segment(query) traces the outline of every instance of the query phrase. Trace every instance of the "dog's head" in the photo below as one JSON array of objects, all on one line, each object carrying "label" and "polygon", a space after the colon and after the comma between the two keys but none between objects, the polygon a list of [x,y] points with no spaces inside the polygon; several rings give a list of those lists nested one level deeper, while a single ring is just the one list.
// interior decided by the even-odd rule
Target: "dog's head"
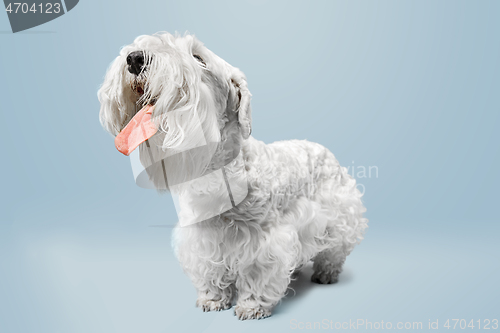
[{"label": "dog's head", "polygon": [[[98,93],[98,97],[101,104],[100,119],[102,126],[113,135],[118,135],[144,105],[156,105],[151,118],[158,129],[156,141],[162,149],[172,148],[180,151],[200,144],[195,141],[204,139],[208,142],[220,142],[223,128],[229,125],[233,119],[242,139],[248,138],[251,131],[251,123],[250,94],[244,74],[217,56],[191,35],[174,36],[165,32],[150,36],[140,36],[131,44],[122,48],[120,54],[109,67],[102,85]],[[201,123],[203,133],[199,133],[199,123]]]},{"label": "dog's head", "polygon": [[[127,155],[138,147],[140,162],[143,167],[139,175],[134,171],[136,181],[145,174],[158,191],[168,190],[177,197],[176,208],[182,223],[194,223],[216,216],[242,202],[248,193],[245,165],[241,151],[241,142],[250,136],[251,124],[250,94],[244,74],[218,57],[192,36],[173,36],[167,33],[150,36],[140,36],[131,45],[125,46],[109,68],[98,94],[101,105],[100,120],[104,128],[116,137],[115,143],[119,151]],[[133,167],[136,156],[135,151],[132,161]]]}]

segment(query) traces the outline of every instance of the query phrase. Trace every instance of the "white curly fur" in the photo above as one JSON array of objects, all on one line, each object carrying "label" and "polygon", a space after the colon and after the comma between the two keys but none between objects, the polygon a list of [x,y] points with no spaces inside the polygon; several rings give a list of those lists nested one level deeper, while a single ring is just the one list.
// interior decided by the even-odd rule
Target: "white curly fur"
[{"label": "white curly fur", "polygon": [[[362,215],[365,210],[355,181],[338,162],[330,151],[318,144],[305,141],[282,141],[267,145],[250,136],[251,124],[250,96],[244,74],[210,51],[191,35],[174,36],[164,32],[151,36],[140,36],[130,45],[124,47],[109,69],[98,95],[101,103],[100,118],[103,127],[116,136],[136,113],[138,104],[157,103],[153,115],[159,131],[149,142],[157,160],[175,153],[180,154],[188,148],[210,143],[204,153],[186,155],[167,167],[175,175],[175,170],[190,170],[189,175],[200,175],[233,161],[224,167],[228,178],[246,178],[248,195],[235,207],[216,216],[187,227],[176,226],[173,239],[177,257],[198,292],[197,306],[206,311],[217,311],[230,308],[236,297],[235,314],[241,319],[260,319],[271,315],[272,309],[285,294],[293,273],[310,260],[314,260],[312,281],[319,283],[332,283],[336,281],[346,257],[362,238],[367,221]],[[183,205],[196,209],[202,209],[226,190],[211,174],[182,185],[185,172],[179,172],[175,191],[182,194]],[[146,68],[138,77],[127,71],[126,57],[132,51],[144,51]],[[157,163],[148,169],[148,175],[159,190],[166,189],[160,167]],[[133,86],[144,83],[144,95],[134,93]],[[142,161],[146,147],[144,143],[139,147]],[[233,189],[235,197],[244,189]],[[180,211],[180,223],[185,218]],[[195,126],[201,122],[202,131]],[[196,116],[200,122],[193,121]]]}]

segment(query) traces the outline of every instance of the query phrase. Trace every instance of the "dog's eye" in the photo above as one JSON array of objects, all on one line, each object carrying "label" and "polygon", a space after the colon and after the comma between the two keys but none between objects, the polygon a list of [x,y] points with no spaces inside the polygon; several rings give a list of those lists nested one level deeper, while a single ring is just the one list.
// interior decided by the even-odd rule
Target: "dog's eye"
[{"label": "dog's eye", "polygon": [[198,61],[205,66],[206,66],[206,64],[201,56],[197,55],[198,54],[193,54],[193,57]]}]

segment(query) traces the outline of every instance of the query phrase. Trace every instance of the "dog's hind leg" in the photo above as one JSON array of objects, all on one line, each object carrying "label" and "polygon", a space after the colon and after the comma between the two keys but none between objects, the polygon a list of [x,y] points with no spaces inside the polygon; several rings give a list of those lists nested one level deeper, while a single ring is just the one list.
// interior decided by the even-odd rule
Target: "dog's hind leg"
[{"label": "dog's hind leg", "polygon": [[314,272],[311,277],[311,281],[315,283],[322,284],[326,284],[337,283],[339,274],[342,272],[342,267],[346,259],[346,255],[344,251],[343,246],[338,246],[340,247],[330,248],[325,250],[317,254],[314,260],[313,268]]},{"label": "dog's hind leg", "polygon": [[367,226],[367,219],[363,218],[363,214],[366,210],[362,203],[361,198],[362,195],[356,187],[356,181],[347,172],[346,168],[335,167],[333,155],[332,154],[328,164],[325,160],[326,169],[325,174],[332,173],[331,177],[320,185],[316,196],[316,200],[321,203],[322,208],[329,216],[325,235],[321,233],[320,238],[325,237],[325,241],[330,244],[326,249],[322,248],[315,258],[313,268],[314,272],[311,278],[312,282],[323,284],[336,283],[346,258],[363,237],[364,230]]}]

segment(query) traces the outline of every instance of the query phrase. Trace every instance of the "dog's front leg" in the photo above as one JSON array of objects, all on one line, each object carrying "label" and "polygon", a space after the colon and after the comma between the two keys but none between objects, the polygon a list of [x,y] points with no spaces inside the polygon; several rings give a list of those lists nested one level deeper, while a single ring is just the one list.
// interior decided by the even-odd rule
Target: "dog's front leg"
[{"label": "dog's front leg", "polygon": [[197,291],[198,297],[195,305],[200,308],[205,312],[214,311],[221,311],[231,308],[234,290],[233,280],[231,280],[227,270],[224,265],[216,264],[207,258],[203,258],[198,254],[189,253],[181,256],[184,269],[187,274],[190,278]]},{"label": "dog's front leg", "polygon": [[241,275],[237,278],[236,285],[238,292],[238,299],[234,311],[239,320],[256,319],[262,319],[271,316],[272,309],[284,295],[290,281],[291,273],[291,268],[286,266],[277,261],[268,266],[254,265],[248,274]]},{"label": "dog's front leg", "polygon": [[[219,311],[231,308],[234,294],[234,289],[235,274],[230,274],[220,255],[220,247],[221,242],[217,239],[219,227],[206,223],[200,224],[188,228],[176,227],[174,231],[173,238],[177,256],[185,273],[189,277],[197,291],[198,297],[196,301],[196,306],[200,308],[205,312],[212,311]],[[210,239],[215,241],[200,241],[203,239]]]},{"label": "dog's front leg", "polygon": [[186,270],[187,275],[189,276],[197,291],[198,297],[195,305],[200,308],[205,312],[212,311],[221,311],[231,308],[234,294],[234,285],[230,280],[224,267],[215,267],[207,262],[201,262],[201,260],[196,260],[198,261],[195,265]]},{"label": "dog's front leg", "polygon": [[232,305],[232,300],[234,293],[234,286],[228,283],[226,287],[222,288],[218,286],[213,285],[210,281],[205,281],[202,286],[198,285],[197,287],[198,291],[198,297],[196,302],[196,306],[200,308],[205,312],[214,311],[220,311],[229,309]]},{"label": "dog's front leg", "polygon": [[290,225],[277,225],[255,236],[251,240],[252,246],[248,247],[249,254],[240,254],[248,259],[240,259],[236,284],[238,299],[235,308],[235,314],[240,320],[253,319],[262,319],[270,316],[273,308],[284,295],[290,282],[292,273],[297,265],[297,261],[300,251],[300,243],[295,229]]}]

